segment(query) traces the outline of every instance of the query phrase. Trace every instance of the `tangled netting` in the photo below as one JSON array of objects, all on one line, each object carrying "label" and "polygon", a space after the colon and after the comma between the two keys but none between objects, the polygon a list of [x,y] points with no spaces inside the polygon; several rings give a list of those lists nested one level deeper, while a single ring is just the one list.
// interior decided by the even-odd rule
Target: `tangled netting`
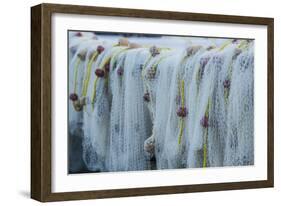
[{"label": "tangled netting", "polygon": [[186,45],[168,48],[160,45],[154,46],[149,42],[145,44],[145,40],[138,44],[129,42],[127,38],[121,38],[117,44],[105,40],[101,41],[93,33],[85,35],[79,32],[70,36],[69,55],[69,135],[82,140],[82,161],[88,171],[98,172],[109,171],[128,171],[157,169],[231,166],[254,165],[254,64],[254,40],[247,40],[227,39],[215,44],[209,40],[203,41],[196,41],[191,37]]}]

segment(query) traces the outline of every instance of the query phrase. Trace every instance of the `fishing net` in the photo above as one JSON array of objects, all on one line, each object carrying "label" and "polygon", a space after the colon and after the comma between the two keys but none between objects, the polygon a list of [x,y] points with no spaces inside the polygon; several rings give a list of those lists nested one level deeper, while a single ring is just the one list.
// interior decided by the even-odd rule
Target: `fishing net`
[{"label": "fishing net", "polygon": [[130,171],[139,170],[207,167],[246,165],[254,164],[254,76],[254,64],[253,41],[215,41],[211,43],[209,39],[199,40],[195,38],[189,38],[191,43],[171,48],[153,46],[149,47],[132,43],[128,44],[124,39],[115,45],[110,41],[101,41],[93,34],[85,35],[82,39],[80,34],[70,36],[69,47],[69,133],[71,137],[78,137],[82,139],[82,158],[88,171],[98,172],[109,171]]}]

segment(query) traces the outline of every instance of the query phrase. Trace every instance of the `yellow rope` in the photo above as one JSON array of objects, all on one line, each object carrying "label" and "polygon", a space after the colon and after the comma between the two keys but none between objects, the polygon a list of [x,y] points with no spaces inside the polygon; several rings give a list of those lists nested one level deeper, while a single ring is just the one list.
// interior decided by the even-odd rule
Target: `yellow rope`
[{"label": "yellow rope", "polygon": [[[208,132],[208,128],[204,128],[204,135],[203,142],[204,140],[203,147],[203,167],[206,167],[207,165],[207,142]],[[210,102],[211,104],[210,99],[208,99],[208,102],[205,114],[206,118],[209,118],[209,114],[210,104]]]},{"label": "yellow rope", "polygon": [[88,63],[87,68],[87,70],[84,82],[83,83],[82,95],[84,98],[87,94],[88,87],[91,74],[92,66],[93,63],[98,55],[98,53],[99,52],[95,51],[92,57]]},{"label": "yellow rope", "polygon": [[153,64],[152,68],[155,69],[156,69],[158,65],[159,65],[161,61],[165,59],[167,56],[162,56],[164,57],[159,58],[158,62],[157,60],[156,63]]},{"label": "yellow rope", "polygon": [[180,146],[182,138],[183,134],[184,124],[184,118],[180,118],[180,130],[178,139],[178,143]]},{"label": "yellow rope", "polygon": [[[105,58],[100,65],[100,67],[98,68],[103,69],[104,68],[106,64],[108,64],[113,57],[116,57],[114,56],[115,52],[113,52],[109,55],[107,55],[109,56]],[[118,50],[116,53],[118,54]],[[128,48],[124,49],[125,50]]]},{"label": "yellow rope", "polygon": [[244,50],[246,47],[247,49],[248,44],[247,40],[242,40],[239,44],[237,48]]},{"label": "yellow rope", "polygon": [[80,64],[81,60],[79,57],[77,57],[74,68],[74,93],[76,93],[77,87],[77,80],[78,72],[78,68]]},{"label": "yellow rope", "polygon": [[181,97],[182,102],[181,102],[184,107],[185,102],[185,98],[184,89],[184,80],[181,80],[181,95],[182,99]]},{"label": "yellow rope", "polygon": [[96,75],[94,82],[94,87],[92,96],[91,100],[92,104],[92,111],[94,108],[94,103],[96,95],[96,91],[98,78]]},{"label": "yellow rope", "polygon": [[[94,86],[91,100],[92,104],[92,111],[94,108],[94,103],[96,95],[97,83],[99,78],[96,76],[94,82]],[[107,63],[110,61],[111,56],[107,57],[101,64],[101,67],[99,68],[103,69],[103,68],[106,64]]]},{"label": "yellow rope", "polygon": [[[184,80],[181,80],[179,86],[180,93],[181,99],[181,104],[184,108],[185,102],[185,84]],[[178,143],[180,146],[182,138],[183,134],[184,126],[184,118],[181,117],[180,120],[180,130],[178,139]],[[189,57],[190,56],[185,56],[181,61],[181,64],[185,63],[183,62],[186,61]]]},{"label": "yellow rope", "polygon": [[100,69],[103,69],[107,63],[109,63],[111,59],[111,56],[109,56],[106,58],[105,59],[100,65]]},{"label": "yellow rope", "polygon": [[224,49],[230,44],[232,43],[232,40],[228,40],[230,41],[225,41],[223,45],[217,49],[219,50],[217,51],[222,51]]},{"label": "yellow rope", "polygon": [[[124,49],[118,50],[117,52],[113,52],[115,53],[113,54],[111,60],[115,61],[115,58],[123,52],[129,49],[129,47],[125,47],[127,48],[122,48]],[[113,63],[114,63],[114,62],[113,61]]]},{"label": "yellow rope", "polygon": [[164,48],[159,48],[161,52],[162,51],[168,50],[168,51],[172,49],[170,48],[162,47]]},{"label": "yellow rope", "polygon": [[[145,63],[144,63],[142,72],[141,77],[142,75],[142,79],[144,79],[145,73],[145,69],[149,63],[150,61],[153,57],[151,54]],[[152,67],[153,67],[153,69],[157,67],[160,62],[168,56],[162,56],[162,58],[161,56],[157,62],[156,60],[156,64],[155,62]],[[170,48],[157,48],[161,51],[162,50],[170,50]]]},{"label": "yellow rope", "polygon": [[[184,88],[184,80],[181,80],[180,85],[180,91],[181,101],[181,105],[183,106],[185,105],[185,101]],[[184,123],[184,119],[182,116],[180,119],[180,130],[178,139],[178,143],[179,145],[181,144],[181,140],[183,135]]]},{"label": "yellow rope", "polygon": [[211,39],[211,40],[213,44],[213,45],[211,46],[216,47],[217,44],[216,43],[214,39],[215,38],[209,38],[207,39]]},{"label": "yellow rope", "polygon": [[[94,110],[94,103],[96,96],[97,83],[99,78],[96,76],[95,77],[94,82],[94,86],[91,99],[92,106],[92,110]],[[100,64],[100,68],[103,69],[104,69],[105,65],[110,62],[110,61],[112,57],[112,55],[110,55],[106,58],[104,59],[106,60],[102,60],[104,61]]]},{"label": "yellow rope", "polygon": [[207,128],[204,132],[204,138],[203,153],[203,168],[207,167],[207,140],[208,132]]},{"label": "yellow rope", "polygon": [[142,73],[142,79],[144,79],[145,73],[145,69],[152,58],[151,54],[143,66]]}]

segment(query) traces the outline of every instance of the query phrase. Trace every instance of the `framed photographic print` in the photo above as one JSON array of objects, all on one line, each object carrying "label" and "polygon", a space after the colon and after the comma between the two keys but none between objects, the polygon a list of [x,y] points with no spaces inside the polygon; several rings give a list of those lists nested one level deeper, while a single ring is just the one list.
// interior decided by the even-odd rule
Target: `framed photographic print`
[{"label": "framed photographic print", "polygon": [[273,163],[274,145],[273,141],[274,109],[273,33],[274,23],[273,18],[252,17],[161,11],[49,4],[41,4],[31,8],[31,112],[31,197],[42,202],[53,201],[163,194],[273,187],[274,171]]}]

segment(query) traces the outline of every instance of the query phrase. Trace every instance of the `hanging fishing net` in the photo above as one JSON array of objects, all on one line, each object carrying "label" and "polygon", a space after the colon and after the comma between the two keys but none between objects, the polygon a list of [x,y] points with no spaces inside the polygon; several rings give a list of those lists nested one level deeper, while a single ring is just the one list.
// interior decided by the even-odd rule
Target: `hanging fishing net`
[{"label": "hanging fishing net", "polygon": [[254,164],[254,54],[253,50],[254,42],[249,40],[213,40],[206,38],[188,38],[170,48],[172,39],[162,42],[161,38],[155,39],[153,45],[151,40],[133,38],[132,42],[125,38],[119,38],[118,43],[109,38],[100,39],[93,33],[78,33],[69,35],[69,100],[68,104],[69,112],[69,133],[71,145],[76,139],[81,139],[82,155],[81,159],[87,170],[93,172],[188,168],[212,167],[250,165]]}]

